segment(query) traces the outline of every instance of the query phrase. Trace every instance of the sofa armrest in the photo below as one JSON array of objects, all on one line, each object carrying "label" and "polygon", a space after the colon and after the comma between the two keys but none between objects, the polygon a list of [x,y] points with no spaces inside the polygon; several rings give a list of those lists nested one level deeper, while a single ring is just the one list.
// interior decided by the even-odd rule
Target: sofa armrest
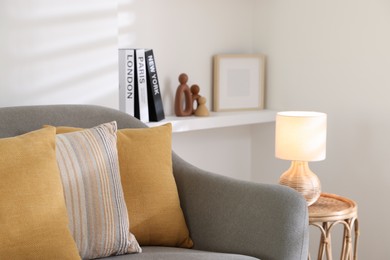
[{"label": "sofa armrest", "polygon": [[279,185],[261,184],[237,180],[204,171],[189,164],[173,153],[173,167],[180,198],[181,204],[195,249],[220,252],[235,253],[253,256],[265,260],[306,260],[308,256],[308,211],[306,203],[302,196],[292,189]]}]

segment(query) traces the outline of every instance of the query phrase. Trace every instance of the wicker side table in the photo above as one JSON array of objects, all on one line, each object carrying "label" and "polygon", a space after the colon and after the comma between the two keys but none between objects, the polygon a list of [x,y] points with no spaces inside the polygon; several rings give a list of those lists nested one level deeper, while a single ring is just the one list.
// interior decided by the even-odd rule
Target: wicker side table
[{"label": "wicker side table", "polygon": [[[319,228],[321,232],[321,236],[318,255],[318,259],[322,260],[325,254],[328,260],[332,260],[331,233],[332,229],[335,225],[340,224],[344,226],[344,230],[341,254],[340,260],[348,260],[357,259],[357,246],[359,233],[359,229],[357,211],[357,204],[351,200],[337,195],[322,193],[319,199],[314,204],[309,207],[309,224]],[[352,243],[353,237],[353,230],[354,232],[354,243]]]}]

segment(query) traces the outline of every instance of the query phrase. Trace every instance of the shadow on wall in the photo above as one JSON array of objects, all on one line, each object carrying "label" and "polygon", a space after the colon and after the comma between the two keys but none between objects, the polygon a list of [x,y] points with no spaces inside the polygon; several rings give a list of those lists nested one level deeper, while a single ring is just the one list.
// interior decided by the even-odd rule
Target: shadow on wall
[{"label": "shadow on wall", "polygon": [[[118,12],[118,1],[106,0],[101,1],[83,0],[72,2],[61,0],[38,0],[33,2],[19,0],[15,1],[1,1],[0,6],[0,32],[3,37],[0,46],[0,69],[1,87],[0,106],[30,105],[39,104],[73,103],[98,104],[117,108],[118,98],[117,54],[119,30],[120,33],[122,26],[131,26],[132,20],[130,16]],[[122,0],[120,4],[127,13],[130,9],[131,0]]]}]

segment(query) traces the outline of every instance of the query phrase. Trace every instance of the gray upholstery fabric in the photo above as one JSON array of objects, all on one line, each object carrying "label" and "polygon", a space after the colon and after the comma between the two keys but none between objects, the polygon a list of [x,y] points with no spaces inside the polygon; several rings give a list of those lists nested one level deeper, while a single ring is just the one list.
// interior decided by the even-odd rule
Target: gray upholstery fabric
[{"label": "gray upholstery fabric", "polygon": [[289,188],[278,185],[270,185],[246,182],[233,179],[207,172],[190,165],[175,155],[173,160],[175,177],[179,191],[181,203],[194,244],[194,248],[202,250],[213,250],[221,252],[231,252],[250,255],[263,259],[278,260],[307,259],[308,243],[308,215],[306,203],[300,194]]},{"label": "gray upholstery fabric", "polygon": [[87,105],[53,105],[49,106],[37,106],[15,107],[10,107],[0,108],[0,137],[4,137],[22,134],[42,127],[42,125],[66,126],[83,127],[92,127],[100,124],[103,122],[108,122],[116,120],[118,124],[118,128],[125,128],[130,127],[135,128],[146,127],[143,123],[138,120],[116,110],[99,106]]},{"label": "gray upholstery fabric", "polygon": [[234,254],[230,254],[211,252],[202,251],[189,249],[176,248],[166,247],[143,247],[143,252],[140,254],[132,254],[110,257],[104,259],[117,260],[179,260],[252,260],[259,259],[253,257],[242,255]]},{"label": "gray upholstery fabric", "polygon": [[[306,203],[302,197],[293,190],[283,186],[260,184],[236,180],[204,171],[189,164],[173,153],[173,168],[181,203],[194,245],[194,249],[205,251],[211,251],[225,253],[232,253],[251,256],[265,260],[306,260],[308,255],[308,215]],[[0,137],[6,137],[13,136],[37,129],[46,124],[61,126],[92,127],[99,124],[115,120],[119,128],[146,127],[140,121],[116,110],[97,106],[85,105],[54,105],[50,106],[36,106],[0,108]],[[147,250],[142,256],[137,256],[141,259],[217,259],[226,255],[212,255],[208,258],[203,253],[196,251],[178,251],[168,248],[148,248],[151,258]],[[159,252],[164,250],[174,250],[167,254]],[[182,252],[192,252],[185,257],[182,257]]]}]

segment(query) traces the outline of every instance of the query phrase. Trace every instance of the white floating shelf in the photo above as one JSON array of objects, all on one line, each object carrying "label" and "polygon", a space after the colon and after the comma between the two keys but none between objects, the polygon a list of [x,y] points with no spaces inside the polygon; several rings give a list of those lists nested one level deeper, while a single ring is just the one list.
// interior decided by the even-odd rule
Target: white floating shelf
[{"label": "white floating shelf", "polygon": [[148,126],[151,127],[162,125],[168,123],[172,123],[173,132],[175,133],[193,131],[199,130],[212,129],[224,127],[230,127],[244,125],[257,124],[271,122],[275,121],[276,112],[269,110],[262,110],[258,111],[250,111],[228,112],[211,112],[209,117],[197,117],[195,116],[185,117],[167,116],[163,121],[147,123]]}]

